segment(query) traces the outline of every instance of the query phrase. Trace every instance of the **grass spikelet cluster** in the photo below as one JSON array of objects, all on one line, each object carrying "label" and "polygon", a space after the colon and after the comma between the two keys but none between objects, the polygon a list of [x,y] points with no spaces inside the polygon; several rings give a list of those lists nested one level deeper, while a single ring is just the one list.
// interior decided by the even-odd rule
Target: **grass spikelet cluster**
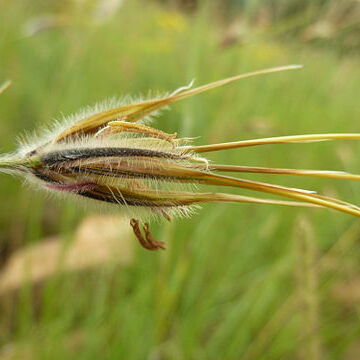
[{"label": "grass spikelet cluster", "polygon": [[[34,144],[26,144],[13,154],[4,155],[0,159],[0,171],[20,174],[49,190],[111,204],[123,209],[131,219],[130,224],[142,246],[150,250],[164,248],[164,244],[153,239],[147,223],[143,224],[143,235],[140,228],[139,211],[162,217],[169,221],[175,216],[188,216],[196,205],[207,202],[230,202],[317,207],[324,207],[360,217],[360,208],[350,203],[302,189],[283,186],[222,175],[221,172],[278,174],[354,180],[360,180],[359,175],[342,172],[319,170],[304,170],[213,164],[198,154],[207,152],[273,144],[307,143],[332,140],[360,140],[360,134],[345,133],[315,134],[275,137],[197,146],[189,144],[189,138],[178,138],[176,134],[169,134],[148,125],[149,118],[161,110],[178,101],[233,82],[242,79],[254,76],[288,70],[299,69],[299,65],[289,65],[238,75],[195,88],[184,86],[166,96],[121,105],[111,102],[106,105],[96,106],[69,118],[52,131],[48,132],[44,138],[36,139]],[[282,197],[288,200],[260,198],[228,193],[198,192],[197,185],[212,185],[245,189]],[[5,82],[0,91],[5,90],[10,84]]]}]

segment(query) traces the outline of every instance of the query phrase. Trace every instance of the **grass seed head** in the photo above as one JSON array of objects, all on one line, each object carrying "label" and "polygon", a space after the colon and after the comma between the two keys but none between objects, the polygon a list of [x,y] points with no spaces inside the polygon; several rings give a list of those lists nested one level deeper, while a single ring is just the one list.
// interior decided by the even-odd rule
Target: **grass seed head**
[{"label": "grass seed head", "polygon": [[[210,164],[206,159],[199,157],[199,153],[253,146],[284,143],[300,143],[331,140],[360,140],[360,134],[318,134],[277,137],[198,146],[188,145],[189,138],[177,138],[177,134],[169,134],[144,124],[152,116],[175,102],[246,77],[299,68],[297,65],[289,65],[235,76],[195,88],[191,88],[192,83],[188,86],[182,87],[166,96],[154,99],[125,104],[107,103],[85,111],[71,118],[33,143],[26,143],[13,154],[4,155],[0,159],[0,171],[19,174],[53,192],[65,193],[114,205],[123,208],[132,219],[131,225],[142,246],[150,250],[163,249],[164,245],[151,237],[147,222],[143,226],[143,236],[137,219],[140,210],[147,215],[161,216],[168,220],[175,216],[188,216],[196,205],[205,202],[240,202],[297,206],[326,207],[360,217],[360,208],[346,202],[316,194],[311,191],[233,177],[217,174],[222,172],[278,174],[334,178],[352,180],[359,180],[360,176],[341,172],[252,167]],[[246,189],[287,198],[287,200],[266,199],[233,194],[196,191],[199,185],[213,185]],[[6,82],[0,89],[2,93],[10,85]]]}]

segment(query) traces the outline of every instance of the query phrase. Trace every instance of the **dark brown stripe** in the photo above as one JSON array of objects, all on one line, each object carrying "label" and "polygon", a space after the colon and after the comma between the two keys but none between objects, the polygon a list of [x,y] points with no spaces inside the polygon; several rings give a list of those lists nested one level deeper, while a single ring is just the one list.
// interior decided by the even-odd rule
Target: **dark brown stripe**
[{"label": "dark brown stripe", "polygon": [[96,200],[102,201],[115,204],[122,205],[140,207],[166,207],[170,208],[173,207],[182,206],[182,204],[164,203],[160,204],[156,202],[149,200],[145,200],[130,196],[123,196],[115,197],[113,194],[100,191],[101,190],[90,190],[86,191],[78,192],[77,195],[79,195]]},{"label": "dark brown stripe", "polygon": [[51,166],[61,162],[80,160],[93,158],[108,157],[134,157],[132,156],[149,157],[163,158],[174,159],[184,159],[188,157],[170,153],[146,149],[124,148],[112,148],[104,148],[92,148],[70,149],[51,152],[46,154],[41,157],[42,162],[46,165]]},{"label": "dark brown stripe", "polygon": [[127,198],[120,197],[118,198],[111,194],[99,191],[90,191],[92,190],[88,191],[78,192],[77,194],[85,197],[110,203],[121,205],[136,206],[144,206],[146,207],[157,206],[141,200],[131,200]]},{"label": "dark brown stripe", "polygon": [[61,182],[50,177],[38,171],[32,171],[33,175],[43,181],[46,182],[54,184],[62,184]]}]

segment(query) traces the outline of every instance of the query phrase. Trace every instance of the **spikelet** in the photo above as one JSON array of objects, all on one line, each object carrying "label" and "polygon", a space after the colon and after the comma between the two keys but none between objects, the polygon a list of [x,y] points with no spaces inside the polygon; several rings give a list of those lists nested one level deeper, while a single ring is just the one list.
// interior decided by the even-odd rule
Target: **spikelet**
[{"label": "spikelet", "polygon": [[[85,110],[58,125],[39,139],[24,144],[13,154],[3,155],[0,159],[0,171],[19,174],[49,190],[111,204],[124,210],[131,219],[130,224],[142,246],[150,250],[163,249],[165,244],[152,238],[147,222],[143,224],[143,233],[138,222],[139,211],[144,218],[154,215],[170,220],[177,216],[189,216],[196,205],[206,202],[237,202],[294,206],[325,207],[360,217],[360,208],[352,204],[305,190],[222,175],[218,172],[258,173],[321,177],[351,180],[359,180],[360,176],[341,172],[252,167],[210,164],[206,159],[199,156],[200,153],[253,146],[284,143],[301,143],[332,140],[360,140],[360,134],[320,134],[288,136],[197,146],[187,144],[190,139],[178,138],[176,134],[169,134],[148,125],[150,117],[177,101],[238,80],[252,76],[299,68],[299,65],[289,65],[235,76],[192,89],[191,85],[182,87],[166,96],[144,101],[122,104],[112,101]],[[223,193],[197,192],[197,185],[213,185],[246,189],[287,198],[288,200],[267,199]],[[9,85],[5,85],[0,89],[4,89]]]}]

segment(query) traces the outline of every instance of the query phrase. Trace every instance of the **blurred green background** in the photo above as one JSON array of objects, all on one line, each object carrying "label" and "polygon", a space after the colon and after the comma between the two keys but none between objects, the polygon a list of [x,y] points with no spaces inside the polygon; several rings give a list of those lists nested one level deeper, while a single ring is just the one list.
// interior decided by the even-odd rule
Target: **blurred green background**
[{"label": "blurred green background", "polygon": [[[138,245],[121,215],[98,214],[93,208],[83,210],[76,202],[52,198],[32,187],[24,186],[18,178],[1,175],[0,191],[0,359],[331,359],[360,359],[360,223],[356,218],[327,210],[246,205],[208,204],[190,219],[152,225],[156,238],[166,242],[168,249],[163,252],[147,252]],[[0,83],[10,78],[14,84],[0,98],[0,122],[1,152],[14,151],[20,136],[42,128],[83,107],[112,96],[135,95],[171,91],[195,78],[198,85],[239,73],[286,64],[305,64],[303,69],[244,80],[175,105],[154,122],[154,127],[186,137],[197,137],[196,144],[305,133],[359,132],[360,54],[360,2],[348,0],[199,1],[81,0],[53,1],[0,0]],[[319,144],[277,145],[228,151],[209,156],[218,163],[260,166],[360,171],[359,145],[353,142],[328,142]],[[249,178],[311,189],[359,204],[360,197],[357,183],[329,180],[254,175]]]}]

